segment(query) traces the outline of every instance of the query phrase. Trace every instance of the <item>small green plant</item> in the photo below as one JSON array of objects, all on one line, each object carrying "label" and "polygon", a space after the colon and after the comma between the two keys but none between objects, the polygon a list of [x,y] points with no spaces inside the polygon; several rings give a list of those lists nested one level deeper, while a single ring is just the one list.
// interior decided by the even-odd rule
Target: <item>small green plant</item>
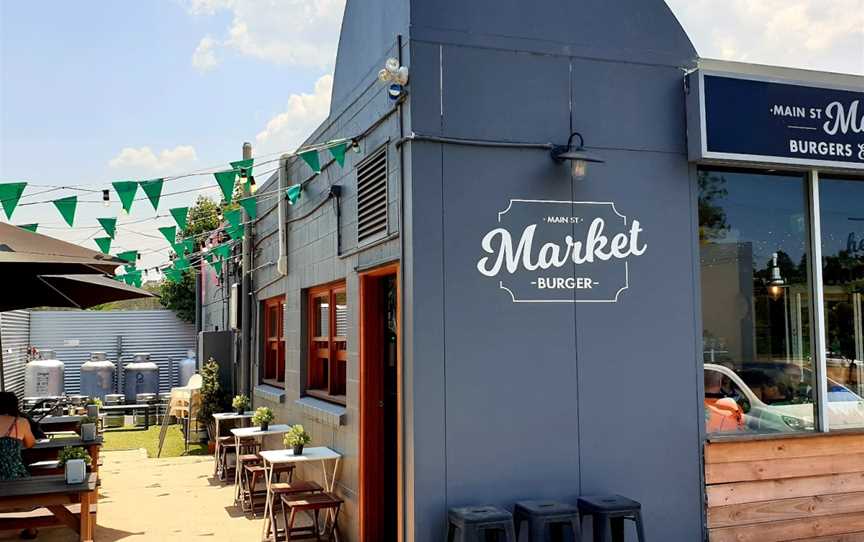
[{"label": "small green plant", "polygon": [[81,421],[82,425],[85,424],[95,424],[99,421],[97,417],[90,416],[86,416]]},{"label": "small green plant", "polygon": [[85,464],[89,465],[91,463],[91,459],[84,447],[78,447],[66,446],[58,454],[58,467],[64,467],[69,460],[82,459],[84,460]]},{"label": "small green plant", "polygon": [[233,398],[232,403],[232,407],[240,414],[250,407],[250,402],[248,397],[244,395],[238,395]]},{"label": "small green plant", "polygon": [[311,442],[311,435],[306,431],[302,425],[298,424],[291,427],[284,437],[283,441],[286,447],[290,447],[303,446]]},{"label": "small green plant", "polygon": [[227,410],[226,406],[228,399],[226,392],[222,390],[219,380],[219,364],[211,357],[208,362],[204,364],[201,371],[202,385],[200,390],[201,396],[201,404],[198,414],[198,418],[206,424],[207,430],[211,440],[216,438],[215,431],[215,421],[212,415]]},{"label": "small green plant", "polygon": [[92,398],[88,399],[86,404],[89,405],[95,405],[99,408],[101,409],[103,405],[103,404],[100,398]]},{"label": "small green plant", "polygon": [[253,417],[252,421],[255,425],[259,425],[268,424],[273,421],[275,417],[272,411],[269,407],[261,407],[257,408]]}]

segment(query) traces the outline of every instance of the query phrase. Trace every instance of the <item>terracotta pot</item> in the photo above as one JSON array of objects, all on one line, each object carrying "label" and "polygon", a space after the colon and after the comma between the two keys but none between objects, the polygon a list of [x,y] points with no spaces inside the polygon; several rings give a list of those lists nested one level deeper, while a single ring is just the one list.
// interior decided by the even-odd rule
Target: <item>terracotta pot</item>
[{"label": "terracotta pot", "polygon": [[209,442],[208,440],[208,454],[212,455],[215,454],[215,445],[216,445],[215,441],[210,440]]}]

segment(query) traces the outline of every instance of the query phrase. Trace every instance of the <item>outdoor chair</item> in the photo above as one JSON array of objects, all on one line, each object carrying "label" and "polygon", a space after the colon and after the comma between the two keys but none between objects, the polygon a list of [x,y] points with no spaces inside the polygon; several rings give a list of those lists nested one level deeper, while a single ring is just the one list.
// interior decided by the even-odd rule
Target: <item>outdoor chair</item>
[{"label": "outdoor chair", "polygon": [[[331,493],[321,492],[300,495],[280,494],[285,528],[286,542],[300,539],[333,540],[337,525],[339,514],[343,501]],[[303,511],[310,512],[314,523],[310,526],[295,527],[296,514]],[[325,525],[323,533],[319,526],[320,514],[321,510],[325,512]],[[331,510],[333,514],[332,525],[327,518],[327,514]]]},{"label": "outdoor chair", "polygon": [[[552,501],[522,501],[516,503],[514,508],[515,534],[518,541],[523,525],[527,524],[528,542],[547,542],[569,540],[576,542],[581,540],[579,511],[577,507],[569,504]],[[564,537],[568,530],[571,536]]]},{"label": "outdoor chair", "polygon": [[512,516],[508,511],[492,506],[477,506],[471,507],[452,508],[449,512],[448,542],[485,542],[493,540],[497,542],[516,542],[516,539]]},{"label": "outdoor chair", "polygon": [[638,541],[645,542],[644,529],[641,514],[641,504],[626,497],[618,495],[611,495],[607,496],[597,496],[581,497],[577,500],[580,514],[580,519],[587,515],[592,517],[593,538],[594,542],[606,542],[609,533],[613,542],[624,542],[624,520],[629,520],[635,523]]}]

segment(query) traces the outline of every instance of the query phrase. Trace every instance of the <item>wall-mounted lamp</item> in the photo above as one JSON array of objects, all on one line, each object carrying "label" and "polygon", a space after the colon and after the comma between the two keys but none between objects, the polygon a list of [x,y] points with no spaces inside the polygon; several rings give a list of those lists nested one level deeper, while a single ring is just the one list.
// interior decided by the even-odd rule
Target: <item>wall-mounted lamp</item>
[{"label": "wall-mounted lamp", "polygon": [[[570,136],[566,146],[554,146],[551,151],[552,159],[559,163],[566,161],[570,162],[572,176],[576,179],[583,179],[587,174],[587,165],[589,162],[598,163],[605,163],[605,160],[584,151],[584,138],[577,132],[573,132]],[[573,141],[574,137],[578,137],[579,140],[578,145],[574,146]]]},{"label": "wall-mounted lamp", "polygon": [[388,93],[393,100],[396,100],[402,96],[404,90],[404,86],[407,85],[409,77],[409,69],[405,66],[401,66],[398,59],[391,57],[386,60],[384,68],[379,71],[378,76],[379,81],[388,85]]}]

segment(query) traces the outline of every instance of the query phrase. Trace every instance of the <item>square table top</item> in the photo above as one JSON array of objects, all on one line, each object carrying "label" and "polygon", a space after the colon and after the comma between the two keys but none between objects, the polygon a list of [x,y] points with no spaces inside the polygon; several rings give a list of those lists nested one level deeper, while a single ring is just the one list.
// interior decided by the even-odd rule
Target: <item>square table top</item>
[{"label": "square table top", "polygon": [[295,456],[292,449],[274,450],[259,451],[259,455],[266,461],[272,463],[286,463],[312,461],[335,460],[343,457],[339,453],[327,447],[306,447],[301,456]]},{"label": "square table top", "polygon": [[213,416],[214,418],[222,420],[243,419],[250,418],[254,416],[254,411],[247,411],[242,414],[237,414],[236,412],[232,412],[214,413]]},{"label": "square table top", "polygon": [[78,446],[87,447],[95,445],[102,445],[103,439],[101,436],[91,441],[83,441],[80,437],[72,438],[65,438],[63,437],[51,439],[39,439],[31,449],[47,449],[62,448],[68,446]]},{"label": "square table top", "polygon": [[287,433],[291,428],[291,426],[286,424],[278,424],[274,425],[270,425],[267,431],[261,431],[260,426],[247,427],[243,428],[233,428],[230,430],[232,434],[238,437],[253,437],[269,435],[282,434]]},{"label": "square table top", "polygon": [[32,477],[0,482],[0,498],[55,494],[69,494],[94,491],[96,487],[98,475],[90,472],[85,481],[79,484],[67,484],[64,475],[49,475]]}]

